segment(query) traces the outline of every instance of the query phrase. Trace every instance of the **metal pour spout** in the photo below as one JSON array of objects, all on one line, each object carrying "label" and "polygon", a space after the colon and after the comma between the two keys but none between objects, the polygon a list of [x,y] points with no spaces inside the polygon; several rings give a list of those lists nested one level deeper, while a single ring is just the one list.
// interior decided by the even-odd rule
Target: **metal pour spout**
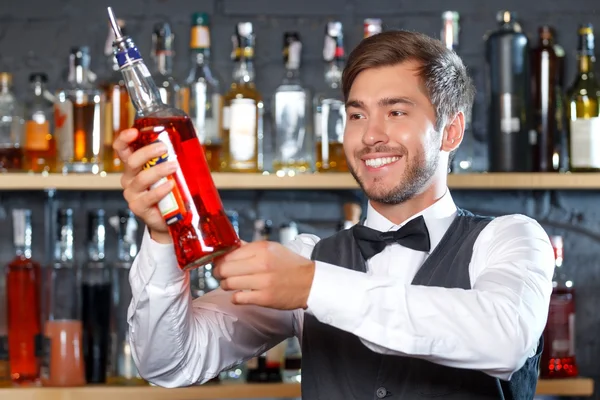
[{"label": "metal pour spout", "polygon": [[109,17],[110,24],[114,32],[116,41],[122,40],[123,36],[117,21],[111,7],[107,7],[107,9]]}]

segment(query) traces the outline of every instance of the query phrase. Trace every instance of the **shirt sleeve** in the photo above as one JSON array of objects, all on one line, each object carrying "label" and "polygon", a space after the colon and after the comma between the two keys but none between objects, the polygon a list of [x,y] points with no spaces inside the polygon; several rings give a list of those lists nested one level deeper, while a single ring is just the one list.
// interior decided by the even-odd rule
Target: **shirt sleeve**
[{"label": "shirt sleeve", "polygon": [[[178,268],[172,244],[160,244],[153,241],[146,229],[140,251],[131,268],[129,278],[132,291],[132,298],[128,311],[128,320],[132,355],[141,376],[155,385],[166,387],[180,387],[208,381],[220,372],[262,353],[287,338],[298,334],[301,328],[302,310],[284,311],[254,306],[243,306],[231,304],[231,293],[218,289],[193,300],[190,292],[189,274]],[[310,254],[315,241],[312,237],[299,237],[288,245],[298,253]]]},{"label": "shirt sleeve", "polygon": [[308,302],[308,311],[320,321],[357,335],[365,345],[377,353],[418,357],[444,366],[479,370],[491,376],[508,380],[534,352],[546,323],[554,268],[554,253],[547,234],[536,221],[521,215],[512,215],[493,219],[481,233],[476,241],[470,267],[472,290],[410,285],[390,277],[373,276],[317,261],[315,275]]}]

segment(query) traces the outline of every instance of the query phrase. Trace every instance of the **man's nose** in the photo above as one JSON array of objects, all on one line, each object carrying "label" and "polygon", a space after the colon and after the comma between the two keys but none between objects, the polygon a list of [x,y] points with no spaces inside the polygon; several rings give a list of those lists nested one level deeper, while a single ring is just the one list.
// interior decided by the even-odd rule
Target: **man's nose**
[{"label": "man's nose", "polygon": [[372,146],[376,144],[382,143],[386,143],[390,140],[385,130],[383,122],[379,121],[375,119],[371,119],[368,123],[365,131],[362,138],[363,143],[368,146]]}]

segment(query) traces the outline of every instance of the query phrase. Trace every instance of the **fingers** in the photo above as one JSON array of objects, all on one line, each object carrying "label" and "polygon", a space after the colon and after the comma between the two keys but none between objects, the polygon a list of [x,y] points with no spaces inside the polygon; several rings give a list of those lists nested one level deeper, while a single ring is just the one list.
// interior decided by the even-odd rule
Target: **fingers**
[{"label": "fingers", "polygon": [[221,280],[220,285],[223,290],[258,290],[266,288],[269,286],[269,279],[267,274],[256,274],[254,275],[236,276]]},{"label": "fingers", "polygon": [[170,179],[149,191],[134,193],[127,190],[124,191],[124,196],[128,204],[129,209],[136,215],[144,220],[146,220],[149,215],[149,213],[153,211],[160,200],[170,193],[174,186],[174,182]]},{"label": "fingers", "polygon": [[175,161],[160,164],[142,171],[137,174],[130,182],[128,188],[133,193],[138,193],[146,191],[150,187],[161,180],[175,173],[178,167],[178,163]]},{"label": "fingers", "polygon": [[223,261],[223,259],[215,261],[213,272],[214,276],[218,279],[226,279],[235,276],[248,275],[264,273],[268,269],[264,262],[256,256],[252,256],[251,258],[247,258],[231,261]]},{"label": "fingers", "polygon": [[264,307],[268,307],[270,304],[270,298],[267,296],[265,291],[259,290],[254,291],[239,291],[233,294],[232,299],[232,303],[238,305],[242,305],[251,304]]},{"label": "fingers", "polygon": [[133,152],[129,145],[132,141],[136,139],[138,135],[138,130],[134,128],[122,130],[113,143],[113,148],[116,153],[123,163],[126,163],[129,157]]},{"label": "fingers", "polygon": [[[125,165],[125,169],[121,179],[121,184],[124,189],[128,188],[132,183],[141,173],[143,166],[149,161],[164,154],[166,151],[165,145],[161,143],[157,143],[147,146],[145,146],[134,152],[129,156]],[[163,164],[172,164],[171,162],[167,162],[148,169],[155,173],[159,172],[163,172],[159,167],[165,168]],[[167,175],[175,171],[170,168],[171,172],[167,172]],[[158,167],[160,171],[155,171]],[[156,179],[153,183],[159,179]]]},{"label": "fingers", "polygon": [[276,243],[265,241],[258,241],[256,242],[246,243],[235,250],[225,255],[219,259],[220,263],[246,259],[254,257],[256,254],[270,251]]}]

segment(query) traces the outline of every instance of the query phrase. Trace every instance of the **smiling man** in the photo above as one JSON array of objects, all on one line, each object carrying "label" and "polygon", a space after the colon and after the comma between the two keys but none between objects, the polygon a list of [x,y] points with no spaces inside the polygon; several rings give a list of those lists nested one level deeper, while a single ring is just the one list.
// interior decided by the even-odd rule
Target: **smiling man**
[{"label": "smiling man", "polygon": [[134,130],[123,131],[114,146],[127,166],[122,181],[130,208],[149,226],[130,276],[133,295],[129,316],[132,350],[141,375],[157,385],[172,387],[208,381],[220,372],[261,353],[294,334],[303,342],[302,391],[304,399],[357,400],[378,398],[401,399],[532,399],[535,392],[542,334],[546,322],[554,263],[552,247],[546,234],[537,222],[521,214],[490,218],[476,215],[455,206],[446,184],[449,158],[463,140],[465,114],[470,112],[474,89],[461,60],[438,41],[415,32],[389,31],[364,39],[350,55],[342,81],[347,110],[344,148],[350,170],[369,200],[366,221],[326,239],[302,234],[286,248],[278,243],[258,242],[246,244],[218,261],[215,272],[222,279],[220,289],[191,301],[188,276],[179,270],[166,226],[154,205],[171,189],[166,185],[147,191],[148,187],[173,171],[167,164],[141,172],[141,165],[165,149],[155,144],[132,153],[128,146],[138,133]]}]

